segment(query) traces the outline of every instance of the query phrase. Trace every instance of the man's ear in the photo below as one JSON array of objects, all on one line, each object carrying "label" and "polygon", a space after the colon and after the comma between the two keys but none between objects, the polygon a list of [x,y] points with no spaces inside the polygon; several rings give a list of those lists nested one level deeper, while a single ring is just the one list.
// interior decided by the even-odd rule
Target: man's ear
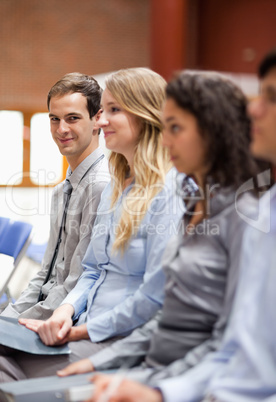
[{"label": "man's ear", "polygon": [[94,127],[93,131],[97,131],[101,129],[100,128],[98,124],[100,117],[102,113],[102,109],[98,109],[100,110],[96,113],[97,114],[93,116],[94,123]]}]

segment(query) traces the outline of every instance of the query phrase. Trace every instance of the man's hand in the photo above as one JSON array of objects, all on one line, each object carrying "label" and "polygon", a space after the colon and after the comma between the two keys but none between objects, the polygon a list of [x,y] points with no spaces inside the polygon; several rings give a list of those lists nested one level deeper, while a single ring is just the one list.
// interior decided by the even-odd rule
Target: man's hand
[{"label": "man's hand", "polygon": [[80,374],[87,373],[95,370],[90,360],[88,359],[83,359],[79,361],[71,364],[66,367],[63,369],[58,371],[57,374],[58,376],[63,377],[76,374]]},{"label": "man's hand", "polygon": [[115,390],[112,390],[112,383],[116,374],[109,376],[110,375],[95,374],[91,380],[95,385],[95,389],[93,392],[93,396],[85,402],[95,402],[99,400],[104,397],[106,401],[113,402],[162,402],[163,398],[161,392],[136,382],[130,380],[124,379]]},{"label": "man's hand", "polygon": [[38,333],[38,328],[41,327],[39,326],[45,322],[43,320],[39,320],[31,319],[20,318],[19,321],[20,324],[26,326],[26,328],[27,328],[37,333]]},{"label": "man's hand", "polygon": [[42,341],[46,345],[60,345],[70,330],[72,326],[72,321],[71,317],[72,317],[74,313],[74,309],[72,305],[68,304],[64,304],[55,310],[51,317],[38,327],[38,333]]},{"label": "man's hand", "polygon": [[20,319],[19,322],[24,325],[28,328],[38,333],[43,343],[48,346],[51,345],[59,345],[67,342],[68,337],[66,338],[70,331],[72,326],[72,317],[74,313],[74,309],[72,305],[68,304],[64,304],[55,310],[51,317],[47,321],[35,320]]}]

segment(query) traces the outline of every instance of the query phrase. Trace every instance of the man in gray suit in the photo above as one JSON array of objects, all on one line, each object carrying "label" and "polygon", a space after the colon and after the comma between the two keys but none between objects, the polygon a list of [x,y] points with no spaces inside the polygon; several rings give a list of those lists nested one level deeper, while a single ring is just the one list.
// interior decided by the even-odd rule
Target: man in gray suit
[{"label": "man in gray suit", "polygon": [[108,164],[103,152],[99,147],[99,131],[97,127],[97,121],[101,113],[100,104],[102,91],[96,80],[91,76],[78,73],[72,73],[64,76],[49,91],[47,102],[52,136],[60,151],[67,159],[69,166],[65,181],[59,184],[54,188],[52,198],[50,232],[48,245],[43,260],[41,269],[31,281],[26,289],[14,304],[9,304],[3,312],[2,316],[18,318],[48,319],[75,285],[82,271],[81,263],[89,242],[91,233],[102,191],[109,180]]}]

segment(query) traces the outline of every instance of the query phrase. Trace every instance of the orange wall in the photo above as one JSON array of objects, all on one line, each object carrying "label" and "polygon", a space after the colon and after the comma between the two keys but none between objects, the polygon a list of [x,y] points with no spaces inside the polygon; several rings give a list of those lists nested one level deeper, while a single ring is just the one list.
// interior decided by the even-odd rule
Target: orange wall
[{"label": "orange wall", "polygon": [[198,0],[198,40],[197,59],[196,66],[200,68],[234,72],[251,73],[255,73],[260,60],[266,52],[276,45],[276,0]]},{"label": "orange wall", "polygon": [[266,52],[276,45],[276,0],[151,0],[151,66],[165,77],[169,78],[174,70],[182,68],[192,68],[207,69],[238,73],[255,73],[260,60]]},{"label": "orange wall", "polygon": [[93,74],[116,70],[123,67],[148,66],[161,73],[165,78],[169,78],[175,69],[188,68],[206,68],[226,71],[254,73],[259,60],[267,50],[276,44],[276,0],[86,0],[1,0],[0,5],[0,109],[17,109],[25,111],[46,111],[46,96],[51,85],[67,72],[77,71]]},{"label": "orange wall", "polygon": [[53,84],[66,73],[76,71],[88,74],[96,74],[116,70],[124,67],[149,66],[149,0],[41,0],[1,0],[0,5],[0,109],[15,109],[33,111],[46,109],[46,98],[48,91]]},{"label": "orange wall", "polygon": [[188,0],[151,0],[151,32],[151,68],[161,74],[164,78],[169,79],[173,71],[181,69],[186,63],[186,51],[188,48],[187,37],[188,39],[188,30],[185,23],[188,18],[189,9],[188,8]]}]

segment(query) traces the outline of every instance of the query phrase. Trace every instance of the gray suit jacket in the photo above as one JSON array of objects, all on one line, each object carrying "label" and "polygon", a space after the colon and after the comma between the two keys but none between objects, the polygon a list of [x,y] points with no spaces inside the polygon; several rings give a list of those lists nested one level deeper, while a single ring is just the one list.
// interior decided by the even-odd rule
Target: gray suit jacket
[{"label": "gray suit jacket", "polygon": [[53,312],[60,304],[75,285],[82,271],[82,267],[81,263],[89,243],[98,205],[102,192],[109,180],[109,174],[107,161],[104,157],[90,169],[91,165],[103,156],[103,152],[99,147],[92,153],[71,173],[69,167],[67,175],[73,187],[66,219],[66,225],[53,271],[50,280],[43,288],[43,293],[48,295],[44,301],[37,303],[39,293],[49,268],[56,245],[57,241],[61,218],[63,213],[63,183],[61,183],[54,188],[52,197],[50,235],[47,248],[42,263],[41,269],[31,281],[26,289],[14,304],[9,304],[1,315],[16,318],[21,317],[45,320],[51,316]]}]

